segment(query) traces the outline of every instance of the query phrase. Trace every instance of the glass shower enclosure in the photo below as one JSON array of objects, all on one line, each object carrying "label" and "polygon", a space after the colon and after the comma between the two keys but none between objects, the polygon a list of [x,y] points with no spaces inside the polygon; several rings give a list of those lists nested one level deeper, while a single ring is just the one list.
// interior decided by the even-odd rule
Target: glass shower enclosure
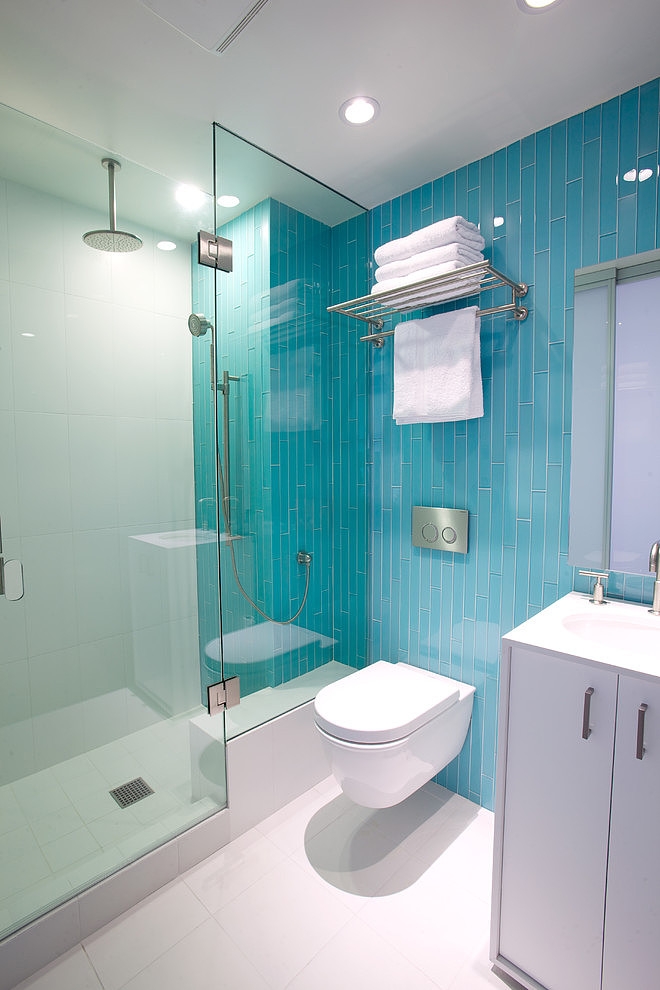
[{"label": "glass shower enclosure", "polygon": [[[214,429],[193,446],[193,343],[187,324],[193,291],[191,253],[197,229],[213,223],[213,196],[200,194],[181,203],[178,184],[121,157],[115,179],[117,226],[141,237],[142,247],[128,254],[95,250],[83,242],[83,233],[111,226],[106,149],[94,147],[5,107],[0,107],[0,521],[6,580],[0,603],[0,932],[5,935],[222,808],[226,805],[224,735],[218,731],[206,759],[214,767],[201,779],[194,723],[205,716],[198,647],[198,595],[204,602],[204,623],[219,636]],[[213,577],[199,593],[196,560],[200,551]],[[195,472],[207,475],[206,504],[196,505]],[[214,276],[206,269],[197,275],[196,290]]]},{"label": "glass shower enclosure", "polygon": [[[227,806],[226,741],[310,700],[321,686],[366,663],[367,656],[369,351],[345,318],[327,313],[327,306],[367,292],[367,215],[364,209],[215,124],[206,194],[0,105],[0,521],[5,583],[0,599],[0,938],[10,933]],[[142,239],[141,248],[124,254],[97,250],[82,241],[85,233],[114,227],[105,158],[120,164],[114,172],[117,227]],[[216,271],[198,263],[198,230],[233,241],[233,271]],[[211,718],[205,709],[207,687],[229,676],[240,676],[241,705]]]},{"label": "glass shower enclosure", "polygon": [[[225,676],[240,676],[242,705],[227,712],[227,737],[231,738],[312,699],[320,687],[364,664],[366,657],[367,545],[366,504],[366,433],[369,354],[352,327],[326,311],[334,300],[363,294],[366,290],[367,213],[362,207],[216,124],[214,130],[216,233],[232,243],[232,272],[217,271],[214,299],[205,298],[206,311],[214,311],[217,402],[221,593],[221,640],[203,635],[202,669],[207,682],[215,678],[219,655],[223,655]],[[199,375],[207,376],[202,362],[194,362]]]}]

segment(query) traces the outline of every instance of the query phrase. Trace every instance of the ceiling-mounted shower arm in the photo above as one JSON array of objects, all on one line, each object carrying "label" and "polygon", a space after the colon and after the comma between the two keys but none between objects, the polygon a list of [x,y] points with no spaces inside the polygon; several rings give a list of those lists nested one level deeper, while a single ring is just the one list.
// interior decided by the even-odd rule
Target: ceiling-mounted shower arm
[{"label": "ceiling-mounted shower arm", "polygon": [[115,170],[119,170],[121,167],[120,163],[111,158],[104,158],[101,163],[108,171],[109,201],[109,228],[113,233],[117,231],[116,220],[116,207],[115,184]]}]

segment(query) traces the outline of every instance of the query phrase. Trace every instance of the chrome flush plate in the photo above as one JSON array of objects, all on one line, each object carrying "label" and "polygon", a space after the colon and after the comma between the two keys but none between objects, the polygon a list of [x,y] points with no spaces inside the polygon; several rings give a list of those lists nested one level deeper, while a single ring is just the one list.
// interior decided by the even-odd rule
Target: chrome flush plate
[{"label": "chrome flush plate", "polygon": [[413,510],[412,525],[412,542],[414,546],[465,554],[468,548],[468,510],[415,506]]}]

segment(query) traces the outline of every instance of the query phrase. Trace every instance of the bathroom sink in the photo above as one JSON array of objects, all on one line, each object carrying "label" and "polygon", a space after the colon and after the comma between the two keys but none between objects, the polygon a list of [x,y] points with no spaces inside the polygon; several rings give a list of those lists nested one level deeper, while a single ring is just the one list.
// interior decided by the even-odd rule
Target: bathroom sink
[{"label": "bathroom sink", "polygon": [[569,614],[563,617],[563,624],[566,631],[585,640],[627,653],[651,655],[660,659],[660,617],[653,616],[645,609],[635,609],[641,613],[634,621],[617,614],[609,615],[604,612],[604,606],[595,606],[598,612],[591,615],[579,614]]}]

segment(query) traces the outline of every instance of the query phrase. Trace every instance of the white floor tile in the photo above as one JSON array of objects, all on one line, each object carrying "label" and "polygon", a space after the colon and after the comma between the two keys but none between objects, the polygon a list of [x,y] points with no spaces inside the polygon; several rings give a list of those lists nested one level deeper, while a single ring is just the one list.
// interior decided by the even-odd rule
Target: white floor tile
[{"label": "white floor tile", "polygon": [[101,980],[105,990],[117,990],[184,937],[209,918],[209,914],[185,884],[178,881],[151,896],[85,941],[84,948]]},{"label": "white floor tile", "polygon": [[352,916],[351,912],[317,884],[298,866],[290,860],[285,860],[215,915],[223,928],[249,958],[273,990],[281,990],[311,961],[318,952],[346,923]]},{"label": "white floor tile", "polygon": [[124,990],[211,990],[268,990],[268,984],[260,975],[251,963],[226,934],[214,919],[209,919],[144,969],[124,986]]},{"label": "white floor tile", "polygon": [[102,986],[92,966],[82,948],[79,947],[65,954],[53,963],[19,985],[15,990],[101,990]]},{"label": "white floor tile", "polygon": [[436,990],[438,986],[357,918],[353,918],[288,985],[287,990],[336,990],[341,987],[350,990],[377,988],[383,990]]},{"label": "white floor tile", "polygon": [[253,828],[221,849],[211,857],[184,875],[183,880],[212,914],[218,911],[284,860],[285,854],[267,838]]}]

